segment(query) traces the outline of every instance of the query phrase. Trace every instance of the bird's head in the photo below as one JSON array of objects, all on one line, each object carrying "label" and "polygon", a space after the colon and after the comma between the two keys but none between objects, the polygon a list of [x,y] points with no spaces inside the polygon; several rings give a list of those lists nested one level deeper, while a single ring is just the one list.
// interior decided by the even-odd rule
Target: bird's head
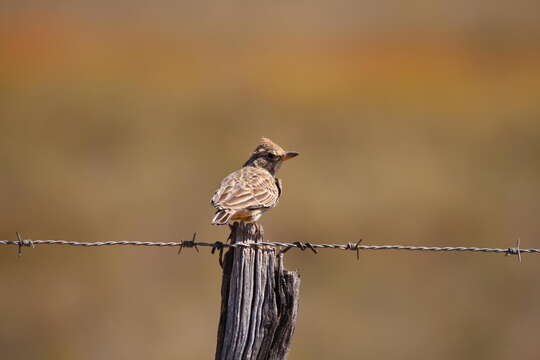
[{"label": "bird's head", "polygon": [[283,162],[297,156],[298,152],[288,152],[286,151],[278,145],[267,138],[262,138],[261,143],[256,147],[249,160],[243,165],[263,168],[267,170],[272,174],[275,174]]}]

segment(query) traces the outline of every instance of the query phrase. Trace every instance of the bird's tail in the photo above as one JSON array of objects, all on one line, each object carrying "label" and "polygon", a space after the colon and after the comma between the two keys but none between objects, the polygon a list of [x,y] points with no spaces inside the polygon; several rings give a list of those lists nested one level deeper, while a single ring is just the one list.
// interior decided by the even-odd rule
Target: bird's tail
[{"label": "bird's tail", "polygon": [[229,221],[233,213],[227,210],[218,210],[213,218],[211,223],[214,225],[226,225]]}]

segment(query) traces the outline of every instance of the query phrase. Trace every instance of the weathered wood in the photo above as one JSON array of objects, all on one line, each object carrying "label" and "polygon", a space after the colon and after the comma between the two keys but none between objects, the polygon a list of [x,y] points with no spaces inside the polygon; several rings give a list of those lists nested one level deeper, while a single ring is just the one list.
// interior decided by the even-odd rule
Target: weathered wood
[{"label": "weathered wood", "polygon": [[[276,255],[275,250],[271,248],[258,249],[244,248],[233,248],[226,253],[224,259],[221,295],[222,300],[215,360],[277,360],[286,359],[297,316],[300,280],[298,273],[284,270],[283,255]],[[262,228],[255,224],[235,223],[231,228],[231,242],[253,243],[262,241]]]}]

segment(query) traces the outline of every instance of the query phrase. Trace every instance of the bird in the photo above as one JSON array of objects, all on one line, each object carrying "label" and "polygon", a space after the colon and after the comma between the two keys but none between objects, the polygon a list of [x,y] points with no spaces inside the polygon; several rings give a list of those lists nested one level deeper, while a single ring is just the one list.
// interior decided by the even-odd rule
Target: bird
[{"label": "bird", "polygon": [[211,222],[214,225],[224,225],[236,222],[254,223],[258,221],[262,214],[277,205],[282,192],[282,181],[276,177],[276,173],[284,162],[299,155],[297,152],[287,151],[269,139],[263,137],[260,142],[242,168],[231,173],[222,180],[218,188],[212,196],[211,203],[217,210]]}]

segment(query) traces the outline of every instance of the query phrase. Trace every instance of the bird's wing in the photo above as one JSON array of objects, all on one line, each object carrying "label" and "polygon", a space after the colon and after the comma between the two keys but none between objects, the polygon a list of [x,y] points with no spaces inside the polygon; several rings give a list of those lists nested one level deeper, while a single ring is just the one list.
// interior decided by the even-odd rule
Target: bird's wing
[{"label": "bird's wing", "polygon": [[219,188],[215,193],[212,199],[212,204],[219,209],[226,209],[235,210],[265,208],[270,208],[275,206],[279,197],[279,190],[276,185],[276,181],[272,175],[265,170],[251,167],[245,167],[227,176],[222,182]]}]

